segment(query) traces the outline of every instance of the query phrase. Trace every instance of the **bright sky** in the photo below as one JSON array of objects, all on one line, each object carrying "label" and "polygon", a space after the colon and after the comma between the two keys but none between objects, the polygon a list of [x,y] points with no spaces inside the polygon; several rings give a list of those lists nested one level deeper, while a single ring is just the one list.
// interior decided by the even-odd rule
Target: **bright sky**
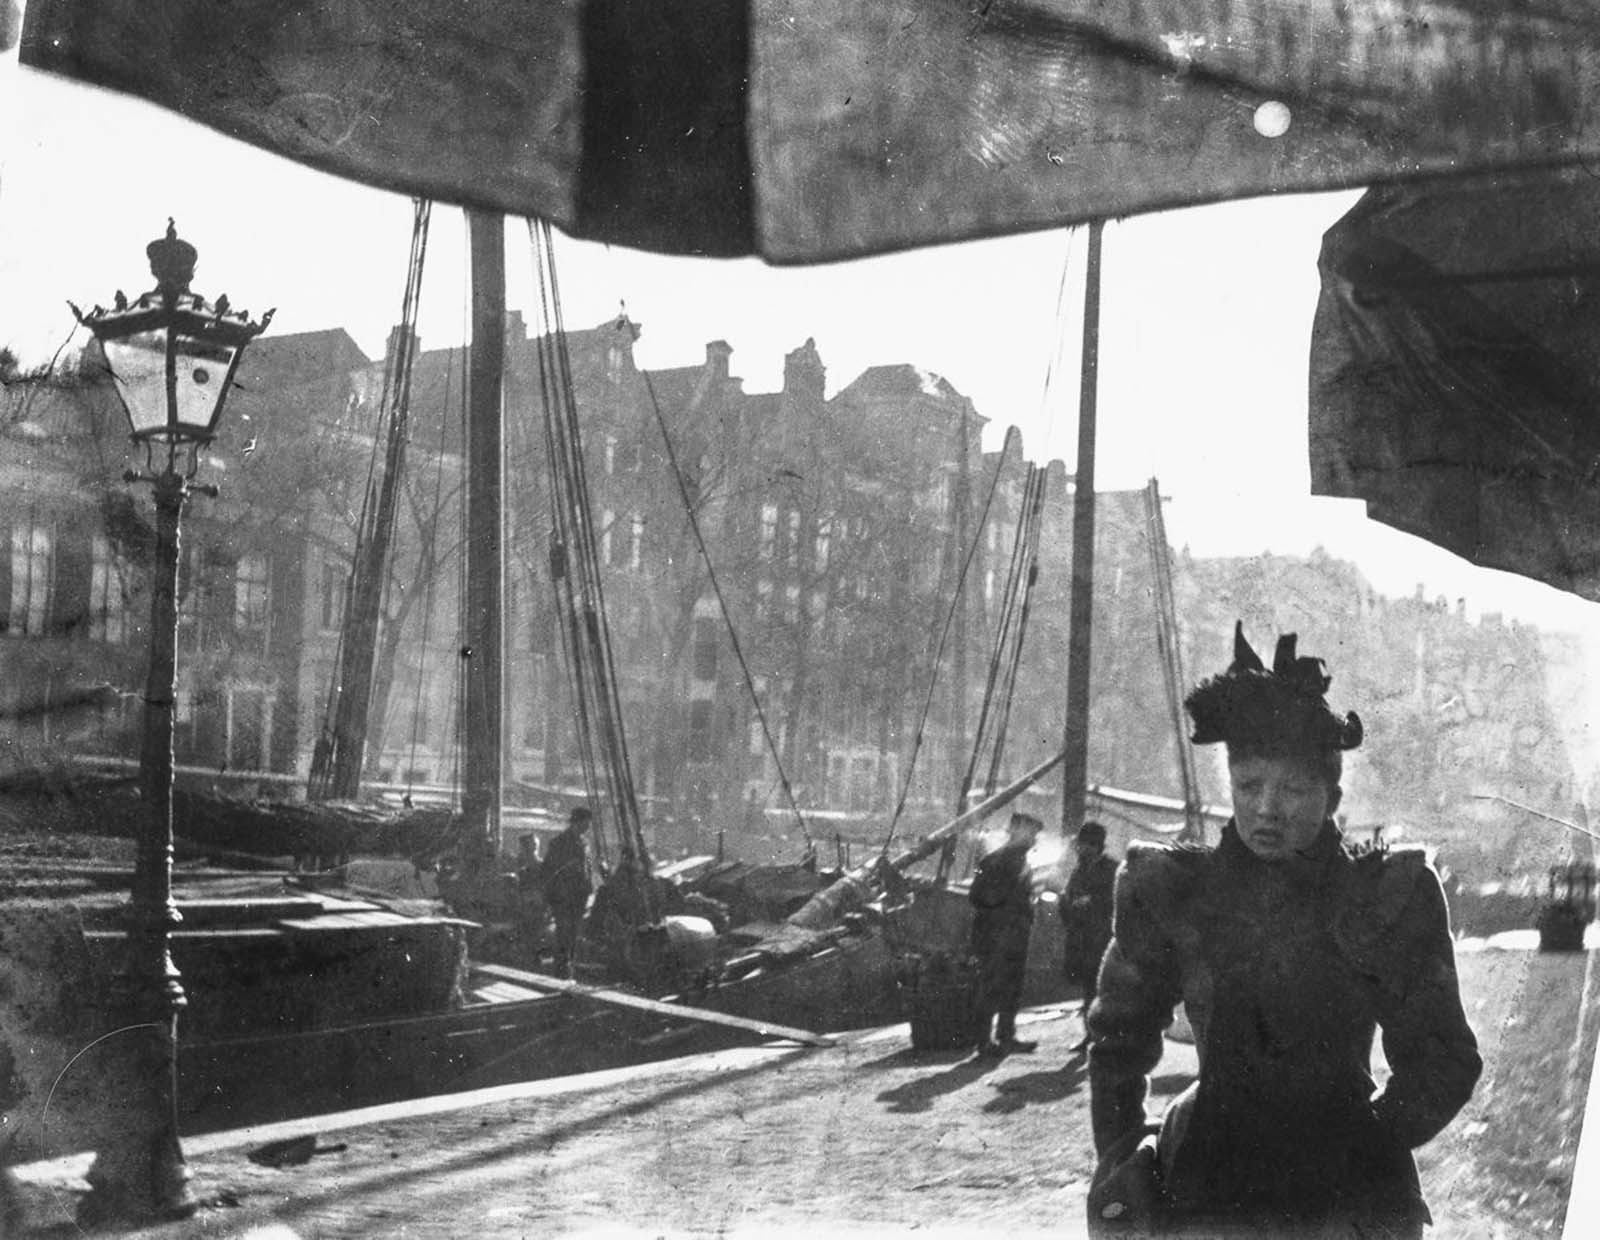
[{"label": "bright sky", "polygon": [[[1513,575],[1490,572],[1366,519],[1358,503],[1310,498],[1306,457],[1306,363],[1320,235],[1357,197],[1344,193],[1245,202],[1138,218],[1106,229],[1097,482],[1102,489],[1138,487],[1154,475],[1170,497],[1168,534],[1200,554],[1303,553],[1318,544],[1357,563],[1384,594],[1465,597],[1470,612],[1501,611],[1554,629],[1600,628],[1596,607]],[[257,312],[276,305],[275,334],[343,326],[374,357],[399,314],[410,230],[409,201],[318,174],[129,99],[20,70],[14,48],[0,57],[0,335],[26,361],[46,361],[74,329],[67,299],[89,306],[150,285],[143,249],[172,216],[201,253],[196,288]],[[1077,344],[1081,330],[1082,235],[1053,232],[822,267],[777,269],[758,262],[673,259],[589,244],[565,243],[558,257],[568,327],[594,326],[622,306],[644,327],[637,358],[647,368],[698,362],[708,340],[727,339],[748,391],[777,390],[785,353],[815,336],[835,392],[870,365],[908,362],[942,374],[992,421],[991,444],[1007,423],[1022,426],[1030,456],[1075,459]],[[459,212],[436,210],[419,324],[426,347],[460,343],[466,318],[465,235]],[[531,322],[531,252],[519,222],[508,236],[510,297]]]}]

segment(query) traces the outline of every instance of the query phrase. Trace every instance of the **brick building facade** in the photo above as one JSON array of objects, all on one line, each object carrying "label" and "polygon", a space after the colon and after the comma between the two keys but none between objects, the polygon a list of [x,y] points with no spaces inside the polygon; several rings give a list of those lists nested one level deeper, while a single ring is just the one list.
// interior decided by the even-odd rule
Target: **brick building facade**
[{"label": "brick building facade", "polygon": [[[951,815],[984,692],[1026,471],[1021,451],[984,452],[985,418],[943,378],[904,364],[872,367],[828,397],[826,363],[811,340],[789,353],[779,392],[746,393],[725,342],[711,342],[701,364],[646,373],[633,360],[640,327],[623,317],[568,336],[567,353],[635,777],[651,814],[683,812],[754,831],[800,806],[880,821],[903,800],[914,826]],[[381,435],[385,374],[342,330],[263,338],[250,348],[202,474],[223,484],[220,500],[194,499],[185,518],[179,648],[178,761],[195,767],[272,773],[286,788],[302,785],[330,698],[356,531]],[[1379,598],[1353,566],[1320,555],[1174,563],[1184,662],[1191,679],[1224,665],[1236,616],[1260,644],[1289,629],[1335,668],[1335,699],[1361,706],[1370,734],[1348,805],[1355,820],[1416,823],[1421,834],[1468,814],[1466,783],[1488,780],[1565,811],[1581,793],[1546,691],[1548,642],[1526,626],[1476,622],[1436,603]],[[8,382],[0,428],[0,744],[9,770],[67,751],[136,755],[148,605],[141,581],[151,522],[147,494],[118,481],[129,461],[121,418],[90,360],[49,382]],[[418,350],[413,374],[409,458],[384,609],[367,775],[385,782],[450,784],[457,769],[464,350]],[[539,345],[515,314],[507,322],[507,779],[573,785],[581,776],[549,579],[550,508]],[[1143,494],[1099,496],[1089,766],[1091,782],[1177,797],[1178,762],[1163,695]],[[1072,511],[1070,477],[1052,462],[1026,656],[1009,716],[1007,774],[1053,754],[1063,740]],[[1205,800],[1226,800],[1220,772],[1202,761]]]}]

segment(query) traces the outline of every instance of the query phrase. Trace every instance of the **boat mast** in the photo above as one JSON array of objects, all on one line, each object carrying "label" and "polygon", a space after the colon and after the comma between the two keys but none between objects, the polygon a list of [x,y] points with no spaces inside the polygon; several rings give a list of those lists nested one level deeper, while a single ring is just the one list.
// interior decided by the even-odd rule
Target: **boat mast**
[{"label": "boat mast", "polygon": [[958,594],[953,629],[954,652],[952,662],[952,755],[958,790],[955,811],[959,816],[967,807],[964,803],[966,794],[965,761],[969,746],[967,710],[968,671],[967,654],[968,601],[960,573],[961,558],[965,555],[970,541],[971,505],[969,405],[963,402],[958,423],[955,532],[952,560],[956,567],[952,578],[957,581]]},{"label": "boat mast", "polygon": [[1101,255],[1104,221],[1097,219],[1089,224],[1082,348],[1077,464],[1074,479],[1074,505],[1066,716],[1064,734],[1063,798],[1061,831],[1070,837],[1085,820],[1087,793],[1087,751],[1095,522],[1094,457],[1097,396]]},{"label": "boat mast", "polygon": [[1194,753],[1189,743],[1183,704],[1185,687],[1169,551],[1157,479],[1151,477],[1145,491],[1147,538],[1152,565],[1157,613],[1157,635],[1170,722],[1177,747],[1180,777],[1182,784],[1185,824],[1179,839],[1196,843],[1204,843],[1204,819]]},{"label": "boat mast", "polygon": [[463,813],[469,862],[490,860],[499,853],[503,720],[503,473],[504,463],[503,374],[505,347],[505,264],[503,216],[470,208],[467,214],[470,252],[472,336],[470,344],[468,404],[465,432],[466,492],[466,575],[462,649],[464,740]]},{"label": "boat mast", "polygon": [[307,788],[308,800],[357,800],[367,756],[367,740],[376,674],[379,634],[385,622],[382,612],[409,438],[411,379],[417,348],[416,319],[432,205],[420,198],[415,201],[411,250],[400,323],[391,336],[375,435],[385,434],[383,469],[375,490],[370,485],[362,506],[337,655],[337,668],[321,733],[314,750]]}]

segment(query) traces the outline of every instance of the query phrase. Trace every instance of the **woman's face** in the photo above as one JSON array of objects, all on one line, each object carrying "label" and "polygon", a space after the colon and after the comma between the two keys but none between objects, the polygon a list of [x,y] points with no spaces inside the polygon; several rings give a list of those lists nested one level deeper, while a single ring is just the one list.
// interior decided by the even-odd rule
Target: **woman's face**
[{"label": "woman's face", "polygon": [[1245,846],[1264,861],[1279,861],[1308,849],[1339,802],[1341,789],[1328,783],[1314,763],[1302,758],[1248,756],[1228,759],[1237,830]]}]

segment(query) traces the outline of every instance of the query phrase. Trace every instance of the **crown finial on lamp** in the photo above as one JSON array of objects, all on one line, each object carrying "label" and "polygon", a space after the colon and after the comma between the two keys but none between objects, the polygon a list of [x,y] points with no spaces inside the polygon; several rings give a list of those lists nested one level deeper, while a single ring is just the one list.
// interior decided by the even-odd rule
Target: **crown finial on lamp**
[{"label": "crown finial on lamp", "polygon": [[193,277],[197,259],[197,247],[177,237],[174,220],[170,216],[165,236],[150,243],[146,249],[152,273],[157,281],[158,289],[165,293],[186,292]]}]

